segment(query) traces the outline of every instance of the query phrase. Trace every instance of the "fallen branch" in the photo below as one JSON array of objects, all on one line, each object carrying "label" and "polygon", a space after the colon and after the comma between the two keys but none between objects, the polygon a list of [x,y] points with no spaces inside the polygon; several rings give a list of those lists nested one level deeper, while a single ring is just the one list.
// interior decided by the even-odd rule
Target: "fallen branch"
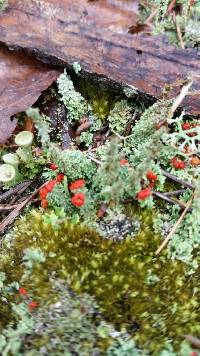
[{"label": "fallen branch", "polygon": [[[80,76],[84,78],[92,77],[96,81],[111,89],[129,89],[133,96],[139,94],[138,99],[150,104],[160,97],[165,83],[171,84],[175,81],[185,78],[190,73],[200,73],[200,62],[197,53],[192,49],[182,50],[166,44],[165,39],[161,36],[157,37],[139,34],[133,37],[127,30],[130,26],[137,25],[138,16],[126,10],[120,8],[123,1],[97,1],[77,0],[74,7],[71,0],[60,1],[56,0],[51,0],[51,16],[45,16],[49,10],[49,1],[42,1],[42,7],[38,1],[29,1],[13,0],[9,4],[9,11],[4,11],[0,16],[0,41],[11,48],[30,53],[38,57],[42,61],[60,65],[63,67],[72,68],[74,61],[81,63],[81,69]],[[183,107],[188,107],[191,115],[199,115],[199,100],[195,96],[186,98]],[[158,6],[151,7],[151,16],[145,20],[149,25],[156,13]],[[199,90],[200,86],[199,81],[195,81],[195,90]],[[52,32],[48,33],[45,28],[54,28]],[[53,33],[59,33],[59,47],[57,38]],[[169,93],[169,97],[176,95],[177,91]],[[120,2],[120,7],[116,4]],[[15,20],[20,17],[20,21]],[[28,31],[29,36],[25,36]],[[159,71],[154,70],[159,67]],[[174,74],[169,76],[169,72]]]},{"label": "fallen branch", "polygon": [[166,245],[173,235],[184,218],[189,209],[191,205],[193,200],[193,195],[192,198],[188,201],[184,210],[177,221],[168,235],[164,240],[158,249],[157,249],[155,254],[158,255]]}]

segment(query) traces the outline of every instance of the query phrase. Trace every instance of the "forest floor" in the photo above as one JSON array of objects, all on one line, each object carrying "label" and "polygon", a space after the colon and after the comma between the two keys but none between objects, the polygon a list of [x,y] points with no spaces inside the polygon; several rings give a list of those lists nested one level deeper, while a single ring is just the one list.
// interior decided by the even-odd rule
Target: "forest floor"
[{"label": "forest floor", "polygon": [[[200,356],[200,320],[199,313],[200,291],[200,128],[198,55],[200,39],[194,29],[199,25],[200,5],[194,1],[185,2],[167,1],[163,2],[141,1],[137,20],[129,29],[128,39],[138,31],[151,33],[146,57],[135,62],[144,81],[137,78],[137,73],[128,75],[130,67],[118,75],[116,69],[123,53],[113,59],[115,66],[107,66],[115,52],[108,54],[100,70],[109,72],[102,81],[98,65],[94,76],[90,75],[95,65],[92,58],[88,68],[84,50],[82,60],[69,63],[52,65],[52,55],[65,61],[71,58],[55,46],[54,38],[49,40],[50,64],[45,64],[25,52],[12,52],[5,45],[11,47],[15,37],[16,47],[23,49],[30,45],[28,35],[20,41],[20,33],[13,31],[16,8],[23,17],[27,10],[26,6],[17,1],[16,5],[8,1],[0,16],[1,40],[4,44],[0,47],[2,90],[0,97],[0,161],[0,233],[1,237],[0,258],[0,351],[2,355],[122,355]],[[159,43],[160,58],[168,63],[173,52],[178,64],[168,68],[176,77],[172,81],[164,83],[167,73],[167,66],[162,70],[155,94],[154,78],[148,87],[149,74],[141,70],[145,63],[153,76],[152,57],[154,65],[161,66],[158,53],[153,58],[153,33],[163,30],[169,38],[165,48]],[[87,4],[90,17],[96,5],[110,16],[104,18],[106,29],[114,11],[112,26],[121,31],[130,11],[129,0],[120,8],[120,2],[106,4],[96,1]],[[28,6],[38,6],[38,21],[49,19],[49,6],[32,2]],[[47,33],[39,32],[37,40],[30,29],[31,41],[45,52],[46,42],[40,39]],[[107,32],[117,48],[122,48],[120,36],[117,40]],[[57,9],[53,0],[51,11]],[[187,68],[194,69],[186,76]],[[134,12],[138,4],[134,1]],[[96,16],[97,27],[100,17]],[[140,43],[136,38],[134,46]]]}]

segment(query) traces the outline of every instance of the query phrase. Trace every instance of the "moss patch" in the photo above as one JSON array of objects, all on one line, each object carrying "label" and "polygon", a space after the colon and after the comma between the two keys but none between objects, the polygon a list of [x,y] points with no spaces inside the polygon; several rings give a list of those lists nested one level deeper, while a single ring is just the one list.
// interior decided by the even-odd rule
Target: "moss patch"
[{"label": "moss patch", "polygon": [[22,256],[25,248],[40,248],[46,256],[46,261],[36,266],[33,270],[30,277],[24,282],[24,286],[34,293],[37,297],[48,303],[50,286],[49,277],[53,275],[66,280],[74,291],[78,293],[85,292],[95,297],[106,320],[113,323],[118,329],[125,327],[133,336],[140,346],[156,353],[162,348],[167,340],[174,340],[178,346],[183,334],[197,334],[200,330],[200,317],[198,311],[200,284],[198,271],[191,277],[187,276],[184,264],[180,262],[168,260],[165,252],[159,257],[155,258],[155,251],[160,243],[160,237],[154,234],[152,226],[152,216],[148,211],[142,213],[143,223],[142,229],[134,240],[126,240],[117,243],[109,240],[104,240],[93,231],[82,225],[63,224],[60,229],[56,231],[49,225],[43,223],[42,214],[33,210],[28,216],[18,221],[12,233],[14,247],[8,251],[9,258],[0,261],[0,268],[6,272],[11,281],[16,279],[16,274],[19,279],[23,272]]}]

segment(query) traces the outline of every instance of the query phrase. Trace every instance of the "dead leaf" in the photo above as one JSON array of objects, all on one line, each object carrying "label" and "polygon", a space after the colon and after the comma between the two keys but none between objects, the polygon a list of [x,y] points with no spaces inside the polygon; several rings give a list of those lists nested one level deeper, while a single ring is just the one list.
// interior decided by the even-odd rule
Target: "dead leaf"
[{"label": "dead leaf", "polygon": [[46,89],[59,75],[59,71],[36,60],[22,54],[15,54],[2,46],[0,49],[0,82],[1,86],[0,91],[0,144],[4,143],[9,137],[15,129],[17,123],[16,119],[11,120],[10,118],[16,113],[24,111],[36,101],[40,95],[42,91]]}]

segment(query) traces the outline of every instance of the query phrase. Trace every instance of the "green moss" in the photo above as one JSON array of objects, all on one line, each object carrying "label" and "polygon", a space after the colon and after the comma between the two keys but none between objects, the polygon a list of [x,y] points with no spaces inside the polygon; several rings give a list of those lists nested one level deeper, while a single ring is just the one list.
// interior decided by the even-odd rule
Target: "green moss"
[{"label": "green moss", "polygon": [[97,86],[93,83],[92,82],[82,78],[78,78],[78,79],[73,77],[75,84],[80,92],[84,96],[91,106],[95,115],[103,121],[106,119],[109,113],[115,102],[119,97],[120,96],[116,97],[116,93],[114,93],[98,86]]},{"label": "green moss", "polygon": [[[72,225],[68,223],[63,224],[60,230],[54,230],[51,226],[44,223],[42,219],[42,214],[33,210],[28,216],[18,221],[11,236],[15,247],[8,252],[10,257],[6,262],[0,261],[0,268],[8,274],[11,280],[23,273],[22,257],[25,248],[40,248],[46,256],[46,261],[34,267],[31,274],[24,283],[28,289],[34,291],[36,297],[49,302],[49,276],[53,274],[57,277],[64,279],[76,293],[81,293],[85,292],[95,297],[106,320],[113,323],[118,328],[125,327],[133,336],[140,346],[150,349],[156,355],[168,339],[173,339],[176,346],[184,334],[198,334],[200,330],[199,323],[200,319],[198,310],[200,284],[198,271],[192,278],[187,277],[185,267],[181,262],[168,260],[165,252],[159,257],[155,258],[155,251],[160,243],[160,237],[155,235],[152,228],[152,215],[150,211],[144,210],[141,215],[143,226],[137,237],[133,240],[125,240],[119,243],[108,240],[104,240],[93,231],[82,225]],[[126,208],[129,215],[133,214],[134,210],[130,206]]]}]

